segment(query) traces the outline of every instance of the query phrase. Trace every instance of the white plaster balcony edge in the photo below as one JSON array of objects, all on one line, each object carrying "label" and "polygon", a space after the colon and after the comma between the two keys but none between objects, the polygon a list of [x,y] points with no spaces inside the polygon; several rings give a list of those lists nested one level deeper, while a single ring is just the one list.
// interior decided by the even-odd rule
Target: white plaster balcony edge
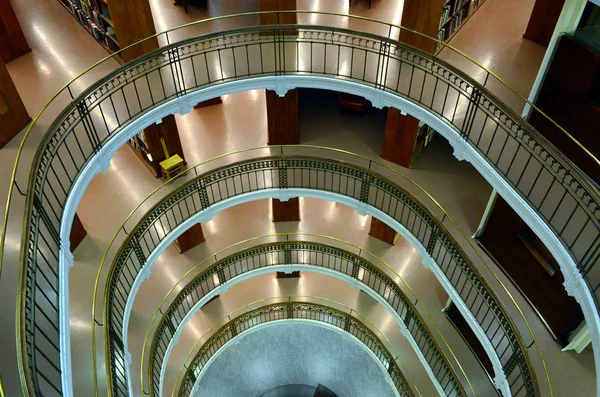
[{"label": "white plaster balcony edge", "polygon": [[[96,156],[90,159],[75,182],[65,205],[60,231],[61,242],[69,239],[73,219],[82,196],[94,176],[105,169],[116,150],[141,130],[170,114],[186,114],[198,102],[220,96],[255,89],[271,89],[282,95],[292,88],[318,88],[349,93],[365,97],[377,107],[393,106],[423,121],[444,136],[454,148],[456,158],[470,162],[490,184],[509,204],[545,244],[559,264],[565,278],[565,286],[569,285],[568,293],[576,298],[581,307],[591,332],[597,375],[600,371],[600,315],[597,310],[592,294],[577,268],[576,264],[559,240],[541,218],[512,188],[475,149],[463,140],[454,128],[426,109],[394,94],[346,80],[315,76],[290,75],[286,76],[266,76],[223,83],[176,98],[141,115],[112,137]],[[61,253],[59,260],[59,295],[61,335],[60,339],[62,383],[64,396],[69,397],[73,396],[70,344],[69,314],[68,283],[68,263]],[[597,382],[597,396],[600,396],[600,376],[596,376]]]}]

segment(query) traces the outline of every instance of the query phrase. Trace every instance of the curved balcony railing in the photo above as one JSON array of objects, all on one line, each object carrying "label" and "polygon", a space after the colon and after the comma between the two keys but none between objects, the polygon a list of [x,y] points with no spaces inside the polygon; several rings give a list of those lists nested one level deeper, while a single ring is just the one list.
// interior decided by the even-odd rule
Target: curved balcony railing
[{"label": "curved balcony railing", "polygon": [[[223,93],[240,89],[223,84],[241,79],[249,83],[244,87],[276,89],[283,82],[257,78],[283,76],[328,78],[369,87],[379,93],[380,106],[399,98],[437,117],[468,145],[486,160],[488,165],[543,219],[570,254],[597,300],[600,289],[600,201],[598,192],[589,179],[536,131],[492,94],[488,88],[501,97],[518,95],[494,75],[474,62],[470,64],[481,71],[479,82],[437,57],[401,43],[391,36],[404,28],[354,16],[296,11],[300,15],[321,14],[337,20],[328,26],[292,25],[249,26],[230,31],[207,34],[172,43],[172,38],[188,37],[195,27],[215,20],[200,21],[147,39],[165,38],[167,45],[117,69],[103,78],[96,74],[107,61],[98,62],[59,91],[34,119],[19,149],[10,184],[2,237],[2,255],[14,188],[25,196],[25,215],[21,247],[18,321],[21,327],[18,343],[23,359],[20,370],[30,394],[62,394],[60,362],[60,337],[68,323],[58,324],[60,293],[59,257],[68,251],[68,238],[60,235],[65,206],[74,186],[92,159],[111,143],[124,142],[120,133],[139,121],[135,128],[146,126],[167,111],[167,104],[177,100],[185,111],[186,99],[200,98],[205,89],[221,85]],[[25,193],[17,185],[16,177],[23,148],[37,121],[44,117],[55,119],[43,138],[32,164],[25,165],[31,172]],[[342,26],[356,20],[367,23],[386,36],[352,30]],[[240,19],[241,23],[255,24],[258,13],[223,17]],[[305,86],[321,85],[319,81],[302,80]],[[272,12],[278,21],[283,12]],[[353,90],[340,84],[338,90]]]},{"label": "curved balcony railing", "polygon": [[195,385],[200,379],[204,368],[215,354],[230,341],[251,329],[266,324],[278,321],[293,320],[304,320],[324,323],[335,327],[348,333],[356,338],[369,349],[386,369],[400,397],[412,397],[413,393],[407,383],[394,357],[386,347],[383,341],[360,320],[353,315],[329,306],[309,302],[293,301],[265,305],[242,314],[232,319],[215,332],[201,347],[184,374],[177,396],[191,396]]},{"label": "curved balcony railing", "polygon": [[[158,325],[150,349],[149,372],[150,396],[160,396],[163,367],[167,359],[168,349],[181,326],[184,326],[188,315],[202,298],[222,285],[246,273],[274,266],[306,265],[328,269],[347,276],[369,288],[385,300],[400,317],[422,354],[435,378],[447,396],[466,396],[453,369],[418,312],[409,299],[392,279],[374,265],[354,253],[329,245],[305,241],[286,241],[259,245],[243,250],[222,259],[196,276],[180,291],[166,311]],[[413,395],[404,380],[401,395]],[[113,371],[113,378],[119,374]]]},{"label": "curved balcony railing", "polygon": [[[399,174],[377,162],[341,151],[329,150],[320,153],[329,158],[319,158],[298,154],[305,146],[296,146],[268,148],[282,155],[259,158],[248,149],[253,158],[206,171],[199,176],[190,178],[155,204],[129,231],[121,229],[124,240],[115,256],[107,278],[105,293],[104,331],[106,340],[112,341],[106,350],[113,368],[121,368],[125,358],[123,349],[124,319],[128,317],[126,307],[132,303],[132,292],[137,279],[138,289],[142,267],[148,276],[152,263],[150,257],[156,257],[158,247],[178,230],[184,222],[196,222],[199,214],[228,200],[271,190],[306,195],[311,191],[325,192],[341,197],[340,201],[355,207],[365,205],[376,209],[406,230],[414,239],[414,243],[424,247],[425,257],[430,257],[456,291],[456,297],[470,312],[476,322],[480,325],[506,376],[513,396],[537,396],[537,383],[527,350],[513,322],[494,293],[459,245],[434,214],[409,192],[381,175],[387,173],[398,178]],[[363,160],[365,167],[330,159],[340,152],[348,158]],[[126,390],[127,384],[113,385],[113,390]],[[234,161],[240,153],[232,154]],[[196,168],[186,171],[190,175]],[[308,147],[314,153],[317,148]],[[220,156],[219,161],[228,156]]]}]

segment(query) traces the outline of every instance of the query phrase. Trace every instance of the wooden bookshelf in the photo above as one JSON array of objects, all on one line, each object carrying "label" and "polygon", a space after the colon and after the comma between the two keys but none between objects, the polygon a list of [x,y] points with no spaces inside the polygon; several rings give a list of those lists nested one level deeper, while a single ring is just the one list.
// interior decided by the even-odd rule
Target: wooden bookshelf
[{"label": "wooden bookshelf", "polygon": [[[107,1],[105,0],[56,0],[66,8],[69,12],[96,40],[100,44],[111,54],[120,50],[121,47],[117,39],[117,34],[113,23],[111,17]],[[116,56],[117,60],[122,61],[122,57]]]},{"label": "wooden bookshelf", "polygon": [[[468,20],[481,6],[487,0],[445,0],[440,17],[437,39],[444,42],[450,41]],[[442,47],[439,43],[436,48],[436,53],[442,49]]]},{"label": "wooden bookshelf", "polygon": [[411,169],[415,162],[418,159],[425,149],[430,143],[436,133],[434,129],[424,123],[420,122],[414,149],[412,157],[410,164]]}]

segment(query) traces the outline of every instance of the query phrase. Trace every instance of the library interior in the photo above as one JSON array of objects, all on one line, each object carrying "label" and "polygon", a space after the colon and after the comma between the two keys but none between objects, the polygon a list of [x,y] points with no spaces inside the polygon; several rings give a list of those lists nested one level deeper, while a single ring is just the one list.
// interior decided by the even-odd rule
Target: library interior
[{"label": "library interior", "polygon": [[27,396],[398,397],[600,397],[600,25],[600,0],[0,0],[0,199],[3,211],[0,251],[0,397]]}]

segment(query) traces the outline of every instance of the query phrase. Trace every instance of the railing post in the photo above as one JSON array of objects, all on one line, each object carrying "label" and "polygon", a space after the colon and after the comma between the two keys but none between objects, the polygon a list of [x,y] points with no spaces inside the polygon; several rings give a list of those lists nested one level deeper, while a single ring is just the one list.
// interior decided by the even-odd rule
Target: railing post
[{"label": "railing post", "polygon": [[[76,108],[87,136],[92,145],[94,153],[97,153],[99,149],[97,148],[101,145],[99,140],[98,135],[93,122],[89,116],[90,114],[88,107],[84,99],[76,104]],[[104,114],[103,117],[104,120]]]},{"label": "railing post", "polygon": [[426,248],[426,252],[431,256],[433,253],[438,238],[440,234],[439,230],[435,224],[431,224],[431,233]]},{"label": "railing post", "polygon": [[219,285],[222,285],[227,282],[226,277],[224,271],[224,269],[222,265],[219,265],[217,269],[217,276],[219,281]]},{"label": "railing post", "polygon": [[350,333],[351,325],[351,319],[350,315],[347,314],[343,317],[345,318],[344,325],[344,331]]},{"label": "railing post", "polygon": [[278,174],[278,178],[279,188],[282,189],[287,189],[288,187],[287,165],[287,160],[288,159],[283,158],[279,159],[277,164]]},{"label": "railing post", "polygon": [[206,185],[204,180],[200,178],[195,184],[196,191],[198,192],[200,201],[202,208],[203,209],[207,209],[210,205],[209,199],[208,197]]},{"label": "railing post", "polygon": [[460,133],[460,135],[468,141],[468,137],[470,134],[473,124],[474,120],[482,95],[481,91],[472,86],[472,92],[467,109],[463,123],[463,127]]},{"label": "railing post", "polygon": [[232,337],[232,339],[236,337],[238,334],[237,328],[236,327],[236,323],[234,322],[230,322],[229,327]]},{"label": "railing post", "polygon": [[284,261],[286,265],[291,265],[292,263],[292,258],[291,245],[287,244],[285,244],[284,247]]},{"label": "railing post", "polygon": [[359,201],[363,203],[367,203],[368,202],[370,186],[371,184],[371,179],[372,179],[371,175],[367,173],[363,173],[361,177],[361,185]]}]

